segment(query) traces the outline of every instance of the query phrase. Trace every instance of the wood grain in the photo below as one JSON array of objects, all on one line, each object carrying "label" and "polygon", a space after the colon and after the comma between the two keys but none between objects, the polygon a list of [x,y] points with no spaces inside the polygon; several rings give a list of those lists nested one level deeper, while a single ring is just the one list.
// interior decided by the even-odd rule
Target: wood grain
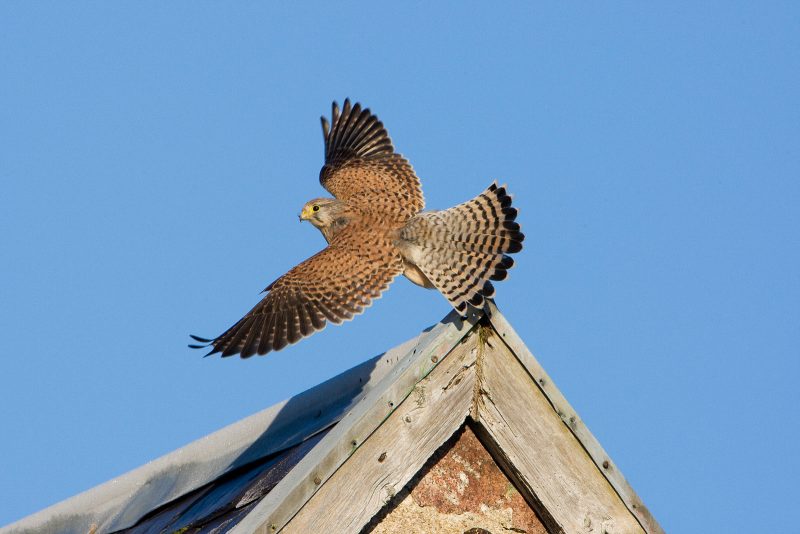
[{"label": "wood grain", "polygon": [[500,338],[525,368],[533,381],[551,405],[553,409],[585,449],[597,467],[616,491],[628,509],[637,519],[646,532],[650,534],[664,534],[664,531],[599,442],[584,423],[525,344],[493,303],[489,303],[490,322]]},{"label": "wood grain", "polygon": [[286,533],[332,532],[342,533],[357,532],[417,473],[440,446],[461,426],[469,412],[473,394],[475,354],[474,336],[470,336],[467,341],[455,348],[439,366],[415,386],[414,390],[375,432],[369,437],[316,493],[282,531]]},{"label": "wood grain", "polygon": [[528,372],[496,335],[488,339],[482,359],[481,379],[477,386],[480,392],[477,409],[480,424],[495,444],[494,451],[507,459],[503,464],[513,469],[513,474],[524,491],[534,495],[557,525],[548,525],[549,529],[572,533],[640,533],[644,531],[579,442],[554,411],[549,401],[536,386]]},{"label": "wood grain", "polygon": [[456,312],[451,312],[444,320],[420,336],[416,345],[372,388],[365,395],[297,466],[269,493],[260,501],[253,511],[231,530],[231,534],[273,534],[282,528],[341,465],[348,460],[354,449],[363,443],[413,390],[415,385],[444,360],[446,355],[457,345],[472,327],[476,318],[464,323]]}]

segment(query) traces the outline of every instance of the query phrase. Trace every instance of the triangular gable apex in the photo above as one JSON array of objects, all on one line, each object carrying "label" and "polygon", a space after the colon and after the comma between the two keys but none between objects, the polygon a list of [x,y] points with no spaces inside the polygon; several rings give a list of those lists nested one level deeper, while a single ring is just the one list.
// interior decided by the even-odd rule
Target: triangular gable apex
[{"label": "triangular gable apex", "polygon": [[363,399],[265,499],[232,530],[236,533],[258,533],[326,531],[358,532],[417,472],[431,456],[470,416],[483,442],[510,475],[552,532],[589,532],[600,526],[608,532],[664,532],[515,332],[493,304],[489,305],[487,321],[475,331],[477,317],[464,324],[452,313],[438,327],[448,326],[438,333],[430,332],[367,397]]},{"label": "triangular gable apex", "polygon": [[[119,478],[0,529],[11,532],[37,531],[34,525],[53,527],[59,523],[71,532],[82,533],[93,522],[102,533],[132,525],[142,513],[202,485],[205,479],[210,484],[239,465],[262,458],[272,450],[303,442],[303,437],[324,430],[310,449],[248,512],[243,510],[231,532],[271,534],[275,532],[359,532],[412,479],[441,446],[468,421],[479,439],[551,532],[663,532],[631,487],[493,303],[482,314],[463,320],[455,311],[417,337],[300,395],[221,430]],[[154,494],[151,481],[170,483],[176,471],[193,477],[169,495]],[[184,469],[200,458],[210,466],[201,473]],[[237,443],[241,451],[230,451],[230,443]]]}]

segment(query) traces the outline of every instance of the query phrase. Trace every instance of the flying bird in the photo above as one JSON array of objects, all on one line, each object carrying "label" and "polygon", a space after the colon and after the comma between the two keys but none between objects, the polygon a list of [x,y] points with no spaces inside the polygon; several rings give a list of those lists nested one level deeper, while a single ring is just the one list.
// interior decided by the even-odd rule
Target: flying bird
[{"label": "flying bird", "polygon": [[321,118],[325,147],[325,161],[320,173],[320,183],[335,198],[316,198],[306,203],[300,214],[301,221],[308,221],[321,232],[328,245],[323,250],[301,263],[267,286],[264,298],[238,322],[213,340],[191,335],[202,345],[192,344],[192,348],[212,347],[208,354],[220,353],[223,357],[239,354],[244,358],[281,349],[324,328],[328,322],[339,324],[359,314],[384,292],[400,273],[421,287],[438,289],[454,308],[463,314],[470,307],[480,308],[495,292],[491,281],[504,280],[514,261],[509,255],[521,251],[524,237],[516,220],[517,212],[505,187],[494,183],[472,200],[445,210],[425,211],[420,181],[409,162],[396,151],[382,122],[367,109],[346,99],[341,110],[334,101],[331,122]]}]

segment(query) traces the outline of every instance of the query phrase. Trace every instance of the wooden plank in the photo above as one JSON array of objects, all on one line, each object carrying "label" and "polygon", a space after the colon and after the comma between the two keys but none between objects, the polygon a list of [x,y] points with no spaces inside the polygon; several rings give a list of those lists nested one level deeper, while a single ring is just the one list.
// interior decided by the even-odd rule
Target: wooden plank
[{"label": "wooden plank", "polygon": [[439,323],[421,335],[418,342],[364,397],[323,439],[231,532],[235,534],[248,534],[254,532],[271,534],[281,529],[311,497],[321,486],[380,425],[413,390],[415,385],[436,367],[473,326],[477,318],[471,318],[469,322],[462,322],[457,312],[452,312]]},{"label": "wooden plank", "polygon": [[455,348],[442,364],[415,386],[414,390],[377,430],[369,437],[319,490],[281,532],[288,534],[318,532],[354,533],[359,531],[417,473],[441,445],[455,433],[465,420],[472,404],[474,380],[475,343],[468,341]]},{"label": "wooden plank", "polygon": [[494,303],[489,303],[490,322],[498,335],[523,366],[560,418],[582,445],[598,469],[613,487],[627,508],[637,519],[646,532],[652,534],[664,534],[663,530],[598,441],[589,430],[524,343],[505,318],[497,309]]},{"label": "wooden plank", "polygon": [[479,423],[494,442],[493,452],[506,459],[502,464],[513,469],[512,474],[525,492],[533,495],[547,511],[547,515],[555,521],[558,530],[570,533],[588,532],[625,533],[642,533],[642,528],[578,441],[554,411],[549,401],[536,386],[528,372],[498,336],[492,335],[487,340],[477,374],[479,395],[476,400]]}]

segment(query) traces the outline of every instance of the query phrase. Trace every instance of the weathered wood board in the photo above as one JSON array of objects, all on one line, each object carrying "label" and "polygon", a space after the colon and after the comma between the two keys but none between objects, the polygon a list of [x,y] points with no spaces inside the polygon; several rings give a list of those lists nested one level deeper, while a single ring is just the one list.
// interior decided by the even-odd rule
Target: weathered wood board
[{"label": "weathered wood board", "polygon": [[635,516],[647,533],[654,534],[663,534],[664,531],[601,445],[581,419],[506,319],[497,309],[494,303],[489,303],[490,322],[497,334],[527,371],[530,377],[552,406],[554,410],[574,435],[618,494],[630,512]]},{"label": "weathered wood board", "polygon": [[231,534],[272,534],[283,528],[286,524],[331,475],[350,457],[353,449],[363,443],[409,393],[417,382],[424,378],[460,341],[472,327],[473,323],[461,321],[457,313],[452,312],[441,322],[420,336],[417,344],[395,366],[322,440],[238,525],[231,530]]},{"label": "weathered wood board", "polygon": [[434,453],[464,422],[471,406],[474,382],[475,344],[468,341],[457,347],[424,379],[417,384],[412,392],[363,444],[354,449],[352,455],[314,495],[282,531],[286,533],[333,532],[358,532],[421,468]]},{"label": "weathered wood board", "polygon": [[639,533],[644,531],[581,445],[555,412],[547,399],[536,386],[525,368],[497,336],[490,336],[486,342],[480,362],[477,406],[478,420],[496,445],[495,452],[507,459],[506,464],[512,467],[518,483],[535,496],[564,533]]}]

